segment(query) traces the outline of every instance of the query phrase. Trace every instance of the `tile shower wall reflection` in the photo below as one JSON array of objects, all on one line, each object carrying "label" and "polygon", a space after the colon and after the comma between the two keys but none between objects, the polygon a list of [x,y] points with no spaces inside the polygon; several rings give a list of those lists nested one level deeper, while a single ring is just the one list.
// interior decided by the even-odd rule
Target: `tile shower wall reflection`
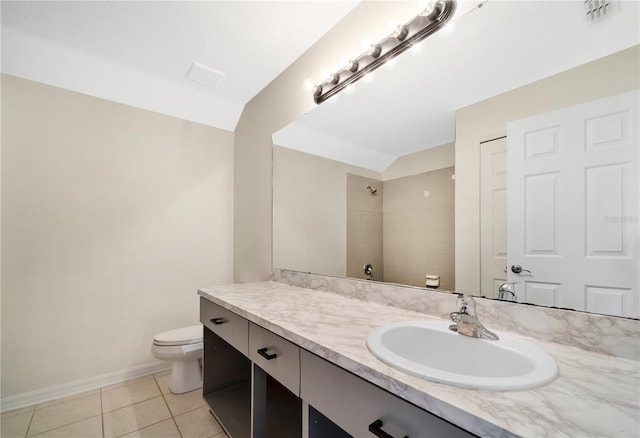
[{"label": "tile shower wall reflection", "polygon": [[[425,286],[425,275],[435,275],[440,277],[439,290],[455,290],[454,251],[455,244],[454,229],[454,166],[437,170],[389,180],[383,182],[350,174],[347,177],[347,277],[367,278],[363,272],[364,263],[373,263],[373,279],[418,286]],[[366,188],[367,184],[377,189],[374,195]]]},{"label": "tile shower wall reflection", "polygon": [[383,249],[385,281],[410,285],[425,286],[425,275],[438,275],[440,279],[439,290],[455,290],[454,253],[455,249],[454,234],[454,182],[453,178],[454,166],[442,169],[385,181]]},{"label": "tile shower wall reflection", "polygon": [[[377,281],[385,281],[383,261],[383,207],[384,191],[382,181],[347,173],[347,277],[366,279],[370,278]],[[365,264],[371,264],[373,268],[372,276],[368,278],[363,269]]]}]

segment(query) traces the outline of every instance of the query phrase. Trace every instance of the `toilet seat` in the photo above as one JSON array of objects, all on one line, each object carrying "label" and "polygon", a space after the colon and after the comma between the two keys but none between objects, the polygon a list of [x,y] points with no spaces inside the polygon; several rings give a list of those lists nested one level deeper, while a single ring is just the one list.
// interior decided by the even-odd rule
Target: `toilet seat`
[{"label": "toilet seat", "polygon": [[203,341],[203,326],[199,324],[197,325],[166,331],[158,334],[153,338],[153,344],[157,346],[181,346],[193,344],[201,344]]}]

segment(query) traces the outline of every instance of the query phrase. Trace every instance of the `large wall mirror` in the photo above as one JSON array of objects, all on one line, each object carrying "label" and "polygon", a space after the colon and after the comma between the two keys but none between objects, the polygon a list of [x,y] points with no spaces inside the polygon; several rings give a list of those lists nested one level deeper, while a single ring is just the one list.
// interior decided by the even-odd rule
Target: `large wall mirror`
[{"label": "large wall mirror", "polygon": [[[637,91],[640,86],[639,2],[609,2],[606,13],[595,19],[586,15],[584,2],[548,1],[488,1],[479,8],[477,2],[459,2],[453,26],[438,33],[375,72],[371,81],[360,80],[353,91],[340,93],[335,102],[325,102],[273,135],[273,267],[475,294],[482,296],[636,318],[640,317],[639,220],[640,194]],[[526,157],[543,157],[570,144],[584,145],[587,137],[591,144],[607,144],[602,156],[613,161],[572,170],[574,176],[550,177],[556,170],[537,168],[523,172],[513,147],[528,151]],[[614,259],[622,262],[601,267],[557,263],[569,249],[590,260]],[[579,128],[564,128],[561,120],[575,118],[576,112],[584,115]],[[563,271],[562,279],[547,275],[541,259]],[[584,271],[605,270],[614,280],[591,279]],[[524,238],[519,244],[513,233],[524,226],[529,232],[518,231]],[[571,151],[562,159],[571,164],[577,161]],[[579,188],[574,192],[558,192],[559,188]],[[558,216],[561,210],[571,212],[572,217]],[[570,199],[584,200],[566,207]],[[582,138],[569,138],[569,131]]]}]

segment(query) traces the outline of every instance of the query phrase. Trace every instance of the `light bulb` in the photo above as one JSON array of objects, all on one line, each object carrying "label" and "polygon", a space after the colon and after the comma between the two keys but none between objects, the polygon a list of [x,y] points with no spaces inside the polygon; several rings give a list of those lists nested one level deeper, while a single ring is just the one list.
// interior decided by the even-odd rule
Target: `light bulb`
[{"label": "light bulb", "polygon": [[372,44],[367,52],[368,55],[374,57],[372,58],[376,58],[380,56],[381,52],[381,48],[380,46],[376,44]]},{"label": "light bulb", "polygon": [[371,46],[372,45],[371,41],[367,38],[364,38],[362,41],[362,51],[366,52]]},{"label": "light bulb", "polygon": [[303,88],[307,91],[311,91],[314,90],[315,86],[316,86],[312,80],[310,79],[306,79],[303,84]]},{"label": "light bulb", "polygon": [[417,43],[413,43],[415,44],[412,44],[410,49],[408,51],[410,52],[412,56],[416,56],[420,54],[424,51],[424,45]]},{"label": "light bulb", "polygon": [[397,64],[397,62],[396,58],[394,58],[386,61],[384,67],[387,70],[393,70]]},{"label": "light bulb", "polygon": [[445,38],[451,35],[455,30],[456,26],[456,22],[454,21],[455,22],[450,22],[448,23],[438,31],[435,35],[441,37]]},{"label": "light bulb", "polygon": [[403,41],[406,37],[408,33],[408,29],[407,26],[403,25],[398,25],[400,26],[397,26],[392,34],[392,36],[400,41]]},{"label": "light bulb", "polygon": [[430,1],[425,8],[421,11],[419,15],[426,17],[427,17],[433,20],[434,19],[440,14],[441,9],[440,5],[438,1]]}]

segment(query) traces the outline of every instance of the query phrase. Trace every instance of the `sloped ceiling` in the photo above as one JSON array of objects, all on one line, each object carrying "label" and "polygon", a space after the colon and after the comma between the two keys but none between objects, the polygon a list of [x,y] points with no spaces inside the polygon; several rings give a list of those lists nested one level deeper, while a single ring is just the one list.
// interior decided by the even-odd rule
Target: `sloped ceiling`
[{"label": "sloped ceiling", "polygon": [[[354,1],[96,1],[3,1],[1,5],[2,72],[24,78],[228,130],[234,130],[245,104],[284,70],[359,2]],[[186,78],[194,61],[224,74],[214,86],[208,87]]]}]

